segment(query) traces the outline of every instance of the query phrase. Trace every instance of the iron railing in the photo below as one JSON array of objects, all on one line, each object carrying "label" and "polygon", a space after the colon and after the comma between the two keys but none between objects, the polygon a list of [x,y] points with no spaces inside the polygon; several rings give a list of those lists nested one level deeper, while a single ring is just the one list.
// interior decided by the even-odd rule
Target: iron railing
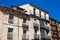
[{"label": "iron railing", "polygon": [[29,40],[29,35],[23,34],[22,37],[23,40]]}]

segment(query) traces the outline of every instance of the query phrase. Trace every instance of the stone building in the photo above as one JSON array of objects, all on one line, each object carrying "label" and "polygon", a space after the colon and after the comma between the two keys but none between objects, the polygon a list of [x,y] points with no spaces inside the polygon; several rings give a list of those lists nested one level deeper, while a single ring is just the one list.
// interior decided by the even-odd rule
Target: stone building
[{"label": "stone building", "polygon": [[58,37],[59,39],[58,34],[58,29],[57,20],[50,18],[50,28],[51,36],[51,40],[59,40]]},{"label": "stone building", "polygon": [[59,33],[59,28],[60,26],[59,25],[60,23],[53,19],[49,17],[49,16],[48,12],[40,8],[35,6],[36,5],[30,4],[24,4],[20,6],[14,6],[16,5],[12,6],[11,7],[11,8],[6,7],[4,6],[0,6],[0,40],[59,40],[59,36],[60,38]]}]

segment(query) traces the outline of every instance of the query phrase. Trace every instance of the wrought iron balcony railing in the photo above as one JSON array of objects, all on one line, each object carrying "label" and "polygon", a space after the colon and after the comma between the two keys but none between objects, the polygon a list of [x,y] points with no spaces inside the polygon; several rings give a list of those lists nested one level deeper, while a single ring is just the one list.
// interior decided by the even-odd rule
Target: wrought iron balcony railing
[{"label": "wrought iron balcony railing", "polygon": [[38,34],[34,34],[34,39],[39,39],[39,35]]},{"label": "wrought iron balcony railing", "polygon": [[46,39],[50,39],[50,36],[46,35]]},{"label": "wrought iron balcony railing", "polygon": [[9,19],[8,21],[9,23],[13,23],[13,19]]},{"label": "wrought iron balcony railing", "polygon": [[29,35],[23,34],[22,37],[23,40],[29,40]]},{"label": "wrought iron balcony railing", "polygon": [[37,27],[39,26],[38,22],[37,24],[35,20],[33,24],[33,25]]},{"label": "wrought iron balcony railing", "polygon": [[28,22],[26,22],[21,25],[23,26],[28,26]]},{"label": "wrought iron balcony railing", "polygon": [[45,36],[41,36],[41,38],[50,39],[50,36],[46,35]]},{"label": "wrought iron balcony railing", "polygon": [[46,38],[47,37],[42,35],[41,38],[45,38],[46,40]]},{"label": "wrought iron balcony railing", "polygon": [[45,26],[47,27],[44,26],[42,26],[39,28],[49,30],[49,27]]},{"label": "wrought iron balcony railing", "polygon": [[49,30],[49,27],[47,26],[44,28],[47,30]]}]

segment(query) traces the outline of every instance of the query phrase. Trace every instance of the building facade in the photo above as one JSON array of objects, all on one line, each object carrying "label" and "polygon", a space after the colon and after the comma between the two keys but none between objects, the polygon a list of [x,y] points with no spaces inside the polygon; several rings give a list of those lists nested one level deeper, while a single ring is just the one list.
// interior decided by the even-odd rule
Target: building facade
[{"label": "building facade", "polygon": [[57,20],[50,18],[50,24],[51,30],[50,28],[51,32],[51,40],[59,40],[58,33],[58,29]]},{"label": "building facade", "polygon": [[58,32],[59,40],[60,40],[60,22],[57,22],[58,28]]},{"label": "building facade", "polygon": [[[41,39],[43,40],[41,37],[43,37],[41,35],[45,35],[45,40],[47,37],[46,36],[47,36],[46,31],[42,31],[42,32],[40,32],[40,28],[42,28],[40,27],[40,20],[43,24],[41,24],[41,26],[45,27],[45,25],[44,22],[43,22],[44,20],[42,21],[44,15],[43,14],[44,14],[43,12],[45,11],[42,11],[41,18],[40,15],[39,16],[35,15],[36,14],[35,12],[37,11],[35,11],[35,8],[33,12],[33,14],[30,14],[30,15],[26,14],[27,12],[26,10],[18,7],[19,7],[13,6],[11,8],[7,8],[8,7],[0,6],[0,15],[2,16],[0,17],[1,21],[0,22],[2,23],[0,25],[1,26],[0,29],[2,29],[0,31],[1,36],[0,37],[1,40],[4,40],[5,39],[5,40],[41,40]],[[45,17],[47,13],[45,14]],[[44,32],[45,34],[42,34]],[[40,13],[37,13],[40,14]],[[40,11],[39,11],[40,12]],[[43,16],[42,16],[43,15]],[[40,19],[41,19],[41,20]],[[44,25],[43,25],[44,24]],[[42,29],[41,29],[42,30]],[[44,29],[43,29],[44,30]],[[3,30],[3,31],[2,31]]]},{"label": "building facade", "polygon": [[[25,4],[18,7],[16,6],[12,6],[11,8],[8,8],[4,6],[0,6],[0,40],[58,40],[59,39],[58,36],[59,31],[58,30],[60,26],[58,24],[60,23],[56,21],[51,18],[49,18],[49,15],[47,11],[46,13],[46,11],[41,9],[41,8],[36,7],[35,5],[29,4]],[[59,26],[59,27],[58,28],[58,26]]]}]

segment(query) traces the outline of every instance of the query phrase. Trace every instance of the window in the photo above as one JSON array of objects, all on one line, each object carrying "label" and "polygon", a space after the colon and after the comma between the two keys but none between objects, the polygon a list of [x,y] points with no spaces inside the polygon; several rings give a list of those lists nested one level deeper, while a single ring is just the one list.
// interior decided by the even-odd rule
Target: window
[{"label": "window", "polygon": [[14,15],[13,14],[9,14],[9,23],[13,23],[13,19]]},{"label": "window", "polygon": [[12,40],[13,36],[13,28],[8,28],[8,37],[7,35],[8,40]]},{"label": "window", "polygon": [[39,14],[41,18],[41,11],[39,11]]},{"label": "window", "polygon": [[38,30],[38,27],[34,26],[34,30],[36,34]]},{"label": "window", "polygon": [[26,34],[26,30],[23,30],[23,34]]},{"label": "window", "polygon": [[26,40],[27,34],[26,35],[27,31],[27,28],[23,28],[23,31],[22,40]]},{"label": "window", "polygon": [[45,21],[46,19],[46,13],[44,13]]},{"label": "window", "polygon": [[41,33],[41,36],[45,36],[45,30],[44,29],[40,29]]},{"label": "window", "polygon": [[33,12],[35,16],[35,8],[33,8]]},{"label": "window", "polygon": [[23,23],[27,22],[26,21],[26,18],[23,18]]},{"label": "window", "polygon": [[44,27],[44,21],[42,20],[40,20],[40,27]]}]

